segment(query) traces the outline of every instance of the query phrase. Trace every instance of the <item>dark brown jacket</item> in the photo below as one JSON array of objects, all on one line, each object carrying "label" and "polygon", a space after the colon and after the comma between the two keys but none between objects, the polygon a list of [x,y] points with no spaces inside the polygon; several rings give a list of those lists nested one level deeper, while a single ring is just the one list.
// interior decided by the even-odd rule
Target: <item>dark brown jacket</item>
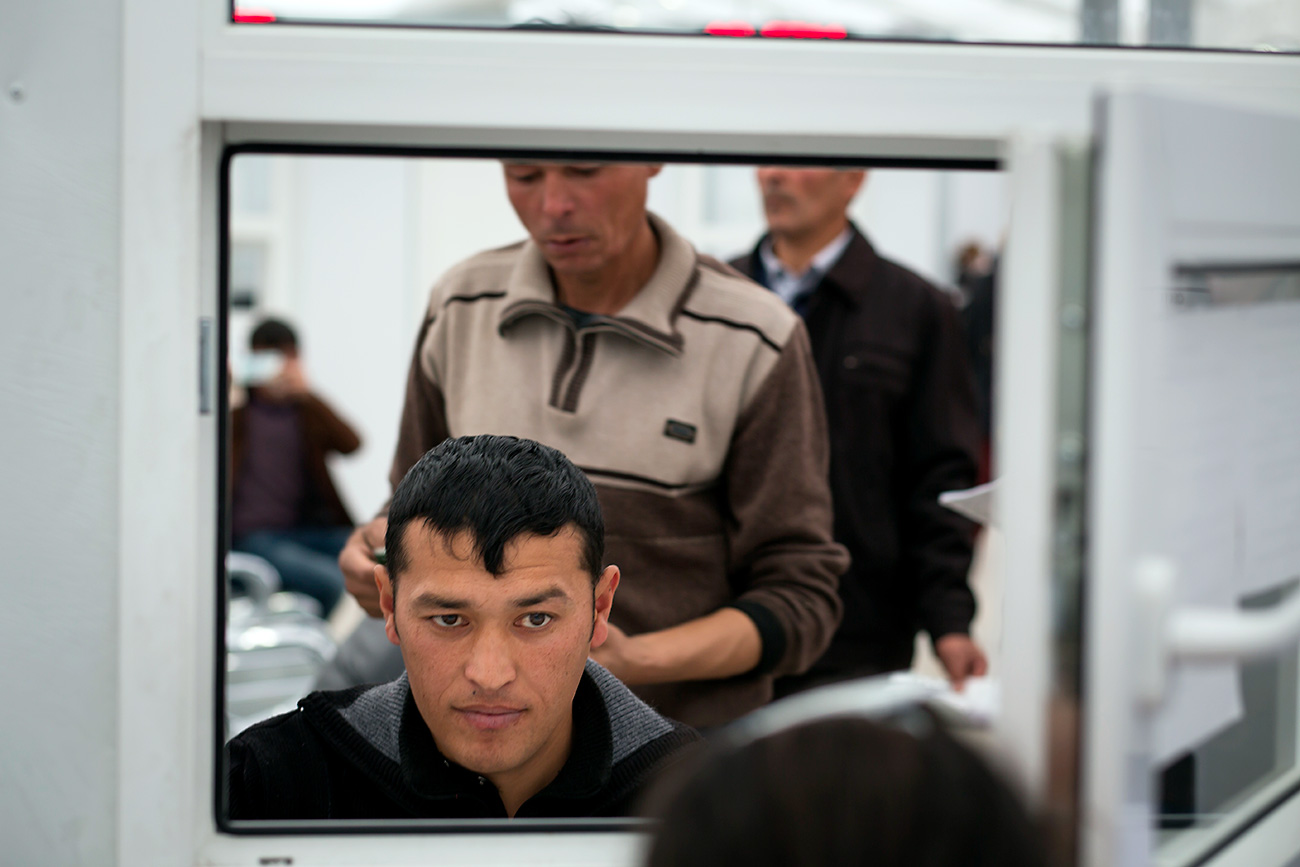
[{"label": "dark brown jacket", "polygon": [[[322,400],[314,395],[306,394],[292,399],[299,409],[303,439],[303,457],[306,480],[300,522],[301,526],[350,526],[354,524],[333,482],[326,463],[326,457],[331,451],[346,455],[359,448],[361,441],[357,433]],[[231,412],[231,444],[230,467],[231,491],[238,480],[246,445],[245,435],[245,411],[242,405]]]},{"label": "dark brown jacket", "polygon": [[[853,562],[840,582],[845,615],[829,650],[808,674],[809,680],[909,667],[918,628],[935,637],[968,631],[976,604],[966,580],[972,553],[973,525],[937,503],[940,492],[972,486],[976,480],[979,433],[973,381],[958,313],[946,294],[914,273],[878,255],[855,226],[852,241],[811,297],[804,315],[828,411],[836,539],[848,548]],[[765,282],[758,248],[731,263],[743,273]]]},{"label": "dark brown jacket", "polygon": [[665,223],[652,218],[661,246],[660,261],[648,284],[615,316],[592,316],[579,327],[555,302],[549,271],[540,250],[531,242],[479,254],[452,268],[432,290],[428,317],[413,358],[391,480],[394,485],[426,451],[448,436],[494,433],[527,437],[561,450],[593,479],[606,521],[607,560],[623,572],[611,620],[630,634],[661,630],[732,606],[752,617],[763,639],[763,656],[755,671],[728,679],[636,687],[634,691],[664,714],[698,727],[722,724],[771,700],[774,676],[802,672],[824,652],[840,616],[836,581],[846,564],[844,550],[832,540],[826,420],[803,324],[780,300],[723,265],[703,258]]}]

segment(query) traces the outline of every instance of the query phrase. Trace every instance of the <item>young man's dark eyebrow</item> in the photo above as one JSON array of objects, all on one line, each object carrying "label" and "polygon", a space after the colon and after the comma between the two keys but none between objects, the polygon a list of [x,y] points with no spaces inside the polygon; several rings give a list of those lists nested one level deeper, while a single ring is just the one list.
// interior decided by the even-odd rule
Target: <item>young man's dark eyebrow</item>
[{"label": "young man's dark eyebrow", "polygon": [[561,587],[554,586],[532,595],[514,600],[513,605],[518,608],[525,608],[535,606],[552,599],[561,598],[568,600],[568,595]]},{"label": "young man's dark eyebrow", "polygon": [[420,608],[463,609],[471,607],[471,603],[467,600],[441,596],[433,593],[425,592],[416,595],[411,601],[412,606]]}]

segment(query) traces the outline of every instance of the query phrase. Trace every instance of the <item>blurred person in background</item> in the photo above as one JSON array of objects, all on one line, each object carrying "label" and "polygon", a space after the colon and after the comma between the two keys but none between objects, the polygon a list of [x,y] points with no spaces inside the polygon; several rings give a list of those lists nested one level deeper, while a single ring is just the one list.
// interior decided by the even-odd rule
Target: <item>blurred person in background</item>
[{"label": "blurred person in background", "polygon": [[279,573],[283,588],[314,598],[327,618],[341,596],[344,582],[336,559],[354,525],[330,475],[325,459],[330,453],[349,454],[361,446],[359,435],[321,398],[312,392],[304,374],[296,332],[285,321],[265,318],[251,332],[249,358],[242,379],[245,400],[231,411],[230,443],[232,549],[265,558]]},{"label": "blurred person in background", "polygon": [[834,717],[800,724],[736,747],[720,737],[707,749],[685,758],[651,790],[644,812],[661,822],[651,842],[646,867],[715,867],[722,864],[767,867],[1046,867],[1040,832],[1015,794],[975,753],[941,729],[928,713],[916,711],[900,723],[912,731],[857,717]]},{"label": "blurred person in background", "polygon": [[970,274],[962,285],[967,300],[962,312],[967,338],[968,351],[976,383],[980,425],[982,440],[979,482],[987,482],[991,477],[991,436],[994,408],[994,366],[999,258],[990,256],[987,271]]},{"label": "blurred person in background", "polygon": [[963,242],[958,248],[953,259],[953,274],[955,284],[961,292],[964,303],[969,303],[974,285],[977,281],[991,273],[995,260],[994,255],[977,240]]},{"label": "blurred person in background", "polygon": [[912,662],[917,631],[924,628],[950,680],[960,689],[966,677],[986,674],[986,657],[969,635],[976,604],[967,580],[973,552],[974,524],[939,505],[939,493],[973,486],[977,476],[979,431],[974,384],[960,320],[949,295],[902,266],[880,256],[847,214],[865,179],[866,171],[765,167],[756,171],[769,231],[749,254],[731,261],[733,266],[773,291],[805,319],[825,400],[831,440],[830,482],[834,499],[836,540],[848,547],[853,562],[839,584],[845,615],[828,651],[804,674],[777,682],[778,696],[832,681],[908,668]]}]

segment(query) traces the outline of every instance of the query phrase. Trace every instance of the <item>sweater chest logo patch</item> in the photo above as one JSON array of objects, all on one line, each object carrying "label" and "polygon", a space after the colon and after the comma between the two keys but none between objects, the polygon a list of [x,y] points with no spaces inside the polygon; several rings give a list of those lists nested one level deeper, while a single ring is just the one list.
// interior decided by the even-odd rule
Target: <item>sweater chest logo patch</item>
[{"label": "sweater chest logo patch", "polygon": [[669,418],[666,422],[663,433],[667,437],[689,443],[694,443],[697,433],[697,426]]}]

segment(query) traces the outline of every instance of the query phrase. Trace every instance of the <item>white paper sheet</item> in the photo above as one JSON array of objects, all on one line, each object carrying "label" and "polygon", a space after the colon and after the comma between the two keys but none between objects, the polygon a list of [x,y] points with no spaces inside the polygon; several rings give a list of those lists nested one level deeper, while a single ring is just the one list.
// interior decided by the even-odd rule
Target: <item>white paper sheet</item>
[{"label": "white paper sheet", "polygon": [[938,498],[941,505],[983,525],[995,527],[1000,526],[997,490],[999,481],[995,480],[968,489],[942,492]]},{"label": "white paper sheet", "polygon": [[949,723],[974,726],[988,726],[998,718],[1001,707],[1000,681],[989,676],[967,678],[961,692],[956,691],[948,680],[944,678],[915,674],[911,672],[899,672],[889,675],[889,683],[914,687],[928,695],[930,707],[946,717]]}]

